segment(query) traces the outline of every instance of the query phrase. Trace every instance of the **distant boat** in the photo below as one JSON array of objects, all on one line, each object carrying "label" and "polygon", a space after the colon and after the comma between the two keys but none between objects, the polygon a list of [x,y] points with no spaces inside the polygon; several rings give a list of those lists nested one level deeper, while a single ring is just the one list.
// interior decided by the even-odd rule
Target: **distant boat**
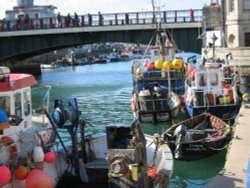
[{"label": "distant boat", "polygon": [[43,69],[53,69],[57,66],[53,63],[49,64],[40,64],[40,68]]},{"label": "distant boat", "polygon": [[107,56],[107,61],[110,62],[119,62],[120,61],[120,57],[119,57],[118,53],[113,52],[111,53]]},{"label": "distant boat", "polygon": [[173,153],[175,159],[184,160],[195,160],[204,158],[216,153],[224,149],[227,145],[230,138],[230,126],[224,122],[224,121],[213,115],[208,113],[206,113],[190,118],[172,126],[163,133],[163,136],[170,147]]},{"label": "distant boat", "polygon": [[126,50],[124,50],[121,52],[120,57],[121,61],[128,61],[132,59],[132,52],[128,50],[124,49]]}]

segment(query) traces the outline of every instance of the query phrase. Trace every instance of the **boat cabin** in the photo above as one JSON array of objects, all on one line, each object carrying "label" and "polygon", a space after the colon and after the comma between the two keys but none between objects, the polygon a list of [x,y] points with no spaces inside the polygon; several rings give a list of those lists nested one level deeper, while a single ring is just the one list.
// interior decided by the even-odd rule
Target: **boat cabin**
[{"label": "boat cabin", "polygon": [[207,63],[204,65],[200,65],[188,75],[190,79],[188,84],[189,86],[187,89],[187,102],[191,102],[189,101],[193,99],[194,107],[203,106],[207,106],[226,105],[230,103],[235,103],[237,95],[234,77],[231,73],[229,76],[226,72],[229,68],[225,66],[223,66],[219,63]]},{"label": "boat cabin", "polygon": [[23,74],[17,73],[19,74],[10,73],[10,69],[6,67],[0,67],[0,106],[1,110],[5,112],[9,120],[10,128],[0,127],[0,135],[9,135],[14,133],[12,132],[18,132],[25,129],[29,128],[31,125],[32,112],[31,107],[31,86],[38,84],[34,76],[27,74]]}]

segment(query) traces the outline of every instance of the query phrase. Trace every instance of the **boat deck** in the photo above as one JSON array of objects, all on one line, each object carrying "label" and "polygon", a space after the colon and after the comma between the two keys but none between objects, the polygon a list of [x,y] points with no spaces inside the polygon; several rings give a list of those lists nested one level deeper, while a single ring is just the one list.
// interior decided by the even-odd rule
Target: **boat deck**
[{"label": "boat deck", "polygon": [[212,178],[210,182],[203,187],[208,188],[213,188],[217,187],[226,188],[234,188],[232,187],[242,188],[249,187],[249,184],[247,187],[247,182],[248,170],[248,165],[250,154],[250,138],[249,136],[250,132],[250,128],[249,124],[250,120],[250,104],[246,104],[249,105],[241,108],[236,124],[234,132],[233,138],[230,145],[228,150],[227,157],[223,171],[219,174],[213,178]]}]

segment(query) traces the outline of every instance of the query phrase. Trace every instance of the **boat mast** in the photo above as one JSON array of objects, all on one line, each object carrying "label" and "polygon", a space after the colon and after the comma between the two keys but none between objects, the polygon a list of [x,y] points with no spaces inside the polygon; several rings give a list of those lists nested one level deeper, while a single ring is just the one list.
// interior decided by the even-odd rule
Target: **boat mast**
[{"label": "boat mast", "polygon": [[[159,10],[157,11],[159,15],[159,19],[160,19],[159,23],[157,22],[156,17],[155,0],[152,0],[153,13],[153,17],[155,22],[156,28],[156,45],[159,46],[159,57],[162,62],[166,61],[170,61],[172,60],[170,56],[172,54],[171,52],[171,48],[173,48],[173,44],[172,44],[166,31],[163,31],[161,27],[161,15]],[[170,70],[167,71],[168,83],[168,96],[172,95],[171,94],[171,85]]]}]

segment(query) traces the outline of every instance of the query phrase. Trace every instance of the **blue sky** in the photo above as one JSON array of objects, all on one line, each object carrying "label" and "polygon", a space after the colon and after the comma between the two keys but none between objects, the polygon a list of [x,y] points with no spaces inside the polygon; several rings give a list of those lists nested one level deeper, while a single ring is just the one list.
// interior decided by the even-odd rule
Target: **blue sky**
[{"label": "blue sky", "polygon": [[[97,13],[99,10],[103,13],[127,12],[152,11],[151,0],[34,0],[34,5],[53,5],[59,8],[55,11],[60,13],[65,14],[77,12],[78,14]],[[160,10],[172,10],[191,9],[189,8],[196,9],[201,9],[204,4],[209,4],[211,0],[155,0],[157,7],[160,7]],[[5,17],[5,10],[12,10],[14,6],[16,6],[18,0],[0,0],[0,18]]]}]

